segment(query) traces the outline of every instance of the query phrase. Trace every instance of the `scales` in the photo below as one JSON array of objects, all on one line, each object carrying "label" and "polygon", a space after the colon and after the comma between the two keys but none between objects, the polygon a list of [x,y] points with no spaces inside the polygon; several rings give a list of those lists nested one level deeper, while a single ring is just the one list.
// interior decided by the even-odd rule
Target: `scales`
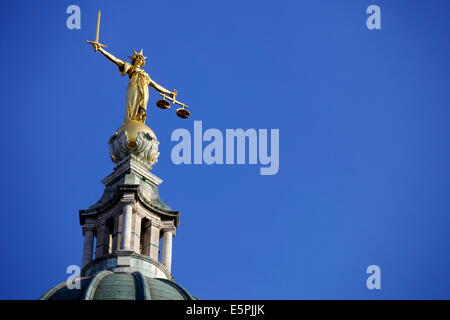
[{"label": "scales", "polygon": [[174,90],[173,98],[165,94],[161,93],[158,93],[164,98],[157,101],[156,104],[159,108],[164,109],[168,109],[171,107],[169,101],[170,101],[175,104],[177,104],[181,106],[181,108],[178,108],[176,111],[177,116],[183,119],[186,119],[190,116],[190,112],[186,109],[189,107],[185,104],[181,102],[176,100],[177,92],[178,91]]}]

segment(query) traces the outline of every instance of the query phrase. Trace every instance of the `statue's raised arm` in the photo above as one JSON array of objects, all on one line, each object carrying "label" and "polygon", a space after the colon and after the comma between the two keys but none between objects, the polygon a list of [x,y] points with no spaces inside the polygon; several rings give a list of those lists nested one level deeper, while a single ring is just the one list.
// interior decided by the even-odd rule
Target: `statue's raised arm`
[{"label": "statue's raised arm", "polygon": [[124,61],[121,60],[105,50],[97,44],[93,43],[95,44],[92,44],[95,50],[96,51],[100,51],[107,59],[116,64],[119,68],[119,69],[123,69],[124,65]]}]

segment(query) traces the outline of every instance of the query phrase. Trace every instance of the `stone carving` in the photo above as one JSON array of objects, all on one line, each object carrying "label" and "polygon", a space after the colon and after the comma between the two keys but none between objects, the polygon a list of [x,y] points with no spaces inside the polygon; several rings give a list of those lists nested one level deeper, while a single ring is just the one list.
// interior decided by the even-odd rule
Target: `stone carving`
[{"label": "stone carving", "polygon": [[137,136],[133,147],[130,147],[127,131],[116,132],[108,141],[111,160],[115,163],[118,163],[131,155],[133,155],[140,160],[150,169],[157,162],[159,155],[158,148],[159,142],[154,134],[148,132],[140,131]]}]

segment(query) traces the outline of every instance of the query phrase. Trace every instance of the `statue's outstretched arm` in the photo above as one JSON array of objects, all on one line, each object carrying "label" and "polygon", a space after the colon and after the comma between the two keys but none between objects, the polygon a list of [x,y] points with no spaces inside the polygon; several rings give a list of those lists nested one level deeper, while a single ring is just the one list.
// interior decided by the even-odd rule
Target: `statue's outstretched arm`
[{"label": "statue's outstretched arm", "polygon": [[151,79],[150,78],[149,85],[150,86],[154,88],[160,92],[171,96],[175,93],[166,89]]},{"label": "statue's outstretched arm", "polygon": [[119,68],[123,68],[124,64],[124,61],[120,60],[122,59],[117,58],[113,55],[108,52],[101,47],[99,46],[97,50],[101,52],[107,59],[116,64]]}]

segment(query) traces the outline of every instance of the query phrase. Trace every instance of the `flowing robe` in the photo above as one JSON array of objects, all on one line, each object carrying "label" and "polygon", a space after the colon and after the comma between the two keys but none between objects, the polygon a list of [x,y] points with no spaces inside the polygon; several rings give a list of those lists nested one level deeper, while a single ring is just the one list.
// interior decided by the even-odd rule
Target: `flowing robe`
[{"label": "flowing robe", "polygon": [[126,73],[130,79],[127,90],[126,103],[126,113],[124,123],[131,122],[144,122],[146,118],[146,111],[149,98],[149,87],[150,78],[148,74],[142,69],[138,67],[134,66],[127,62],[124,62],[123,68],[119,68],[119,72],[123,77]]}]

